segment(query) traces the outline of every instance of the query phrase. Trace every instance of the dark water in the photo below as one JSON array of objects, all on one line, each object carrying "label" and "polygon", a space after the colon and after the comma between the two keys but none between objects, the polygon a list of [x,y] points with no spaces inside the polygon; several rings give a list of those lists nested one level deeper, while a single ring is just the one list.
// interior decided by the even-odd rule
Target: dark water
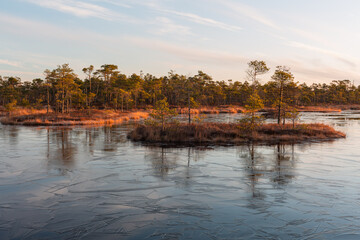
[{"label": "dark water", "polygon": [[[170,148],[148,147],[130,142],[126,139],[126,133],[131,126],[88,128],[39,128],[0,126],[0,239],[295,239],[360,239],[360,137],[359,112],[345,112],[332,114],[309,113],[302,116],[303,121],[326,122],[347,133],[347,138],[333,142],[293,145],[218,147],[208,149],[200,148]],[[241,115],[210,115],[211,120],[233,121]]]}]

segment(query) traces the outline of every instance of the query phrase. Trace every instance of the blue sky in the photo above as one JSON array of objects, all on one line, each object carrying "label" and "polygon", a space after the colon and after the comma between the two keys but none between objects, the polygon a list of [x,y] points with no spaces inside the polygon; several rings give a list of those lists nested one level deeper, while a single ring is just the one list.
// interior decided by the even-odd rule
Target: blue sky
[{"label": "blue sky", "polygon": [[117,64],[121,72],[126,74],[148,72],[158,76],[166,75],[171,69],[180,74],[193,75],[200,69],[213,76],[214,80],[225,80],[244,81],[247,64],[250,60],[265,60],[271,69],[270,73],[262,77],[264,82],[269,80],[276,66],[283,65],[290,67],[297,81],[311,83],[315,82],[326,83],[340,79],[349,79],[360,85],[360,13],[360,0],[303,0],[299,1],[279,0],[237,0],[80,0],[0,0],[0,76],[18,76],[25,80],[42,77],[44,69],[53,69],[66,62],[82,77],[81,69],[91,64],[98,68],[103,64]]}]

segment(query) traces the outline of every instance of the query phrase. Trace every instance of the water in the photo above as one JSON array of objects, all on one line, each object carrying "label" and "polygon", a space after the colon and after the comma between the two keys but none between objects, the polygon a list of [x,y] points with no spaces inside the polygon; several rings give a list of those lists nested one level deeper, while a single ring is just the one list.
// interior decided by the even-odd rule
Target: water
[{"label": "water", "polygon": [[[179,148],[150,147],[128,141],[125,136],[131,125],[93,128],[39,128],[12,126],[0,126],[0,239],[295,239],[360,239],[360,233],[360,137],[359,112],[350,111],[335,114],[307,113],[302,116],[303,122],[326,122],[347,133],[347,138],[330,142],[292,145]],[[241,115],[212,115],[208,118],[217,121],[235,121]]]}]

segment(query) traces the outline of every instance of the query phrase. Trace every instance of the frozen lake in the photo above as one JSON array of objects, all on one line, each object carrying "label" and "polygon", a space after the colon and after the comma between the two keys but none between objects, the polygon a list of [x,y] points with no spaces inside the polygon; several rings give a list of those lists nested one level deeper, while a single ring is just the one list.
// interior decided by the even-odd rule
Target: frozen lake
[{"label": "frozen lake", "polygon": [[[360,239],[360,112],[346,111],[340,113],[305,113],[301,120],[308,122],[324,122],[347,134],[347,138],[332,142],[290,145],[214,147],[208,148],[172,148],[150,147],[128,141],[126,135],[131,125],[89,128],[41,128],[14,126],[0,126],[0,239],[243,239]],[[241,115],[210,115],[209,120],[232,121]]]}]

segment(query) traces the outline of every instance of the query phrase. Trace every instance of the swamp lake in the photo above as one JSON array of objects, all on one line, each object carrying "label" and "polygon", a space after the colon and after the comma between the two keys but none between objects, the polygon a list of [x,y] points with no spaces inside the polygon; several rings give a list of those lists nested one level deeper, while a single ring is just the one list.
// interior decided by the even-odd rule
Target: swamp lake
[{"label": "swamp lake", "polygon": [[[337,113],[301,113],[301,121],[326,123],[347,134],[347,138],[325,142],[315,142],[291,145],[256,145],[173,148],[150,146],[132,142],[125,137],[133,124],[98,127],[48,127],[0,126],[0,239],[295,239],[360,239],[360,111],[344,111]],[[234,121],[240,118],[241,114],[208,115],[206,121]]]}]

